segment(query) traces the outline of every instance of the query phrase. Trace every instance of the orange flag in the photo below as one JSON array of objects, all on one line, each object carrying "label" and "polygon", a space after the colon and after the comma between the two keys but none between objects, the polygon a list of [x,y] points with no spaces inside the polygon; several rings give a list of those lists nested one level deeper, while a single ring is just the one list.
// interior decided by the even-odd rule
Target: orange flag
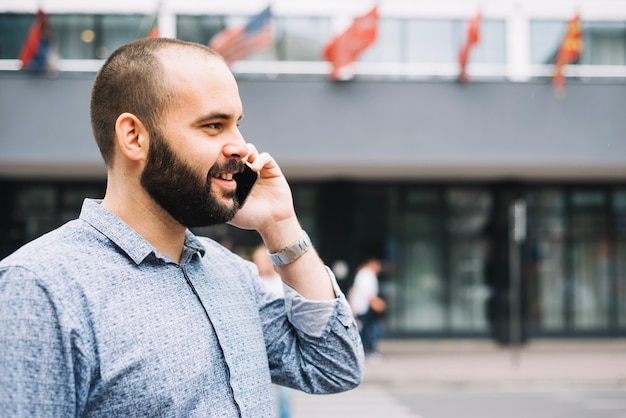
[{"label": "orange flag", "polygon": [[579,15],[575,15],[569,22],[567,31],[563,39],[556,55],[555,64],[556,67],[552,83],[557,95],[562,96],[565,92],[565,76],[563,73],[563,69],[566,65],[578,60],[583,48],[582,33]]},{"label": "orange flag", "polygon": [[482,18],[482,15],[479,11],[469,22],[466,42],[462,47],[459,53],[459,64],[460,68],[459,79],[462,83],[468,83],[470,80],[466,70],[470,49],[479,42],[479,29]]},{"label": "orange flag", "polygon": [[325,47],[323,53],[324,58],[332,64],[332,70],[329,76],[331,79],[336,80],[341,78],[341,70],[348,66],[357,60],[358,56],[375,42],[377,34],[377,28],[379,19],[377,5],[365,15],[356,18],[348,29],[330,41]]},{"label": "orange flag", "polygon": [[141,25],[143,26],[142,37],[160,37],[159,25],[158,18],[159,14],[159,10],[151,15],[146,17],[147,24]]}]

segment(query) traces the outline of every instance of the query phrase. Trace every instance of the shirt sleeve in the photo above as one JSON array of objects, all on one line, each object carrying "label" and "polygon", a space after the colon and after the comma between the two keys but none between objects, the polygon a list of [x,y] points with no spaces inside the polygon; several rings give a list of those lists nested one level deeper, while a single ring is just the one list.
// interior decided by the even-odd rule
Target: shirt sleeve
[{"label": "shirt sleeve", "polygon": [[47,289],[26,270],[21,268],[0,269],[0,388],[0,408],[6,416],[17,417],[48,416],[75,416],[77,404],[76,395],[80,386],[74,368],[74,355],[71,340],[62,330],[63,314],[49,289]]},{"label": "shirt sleeve", "polygon": [[[335,306],[339,303],[349,307],[345,297],[338,285],[335,277],[330,269],[326,267],[334,291],[336,296],[336,300],[330,300],[314,301],[306,299],[289,286],[284,285],[285,291],[285,305],[288,317],[290,321],[296,328],[305,333],[312,336],[317,337],[321,336],[335,310]],[[339,317],[342,319],[352,320],[352,318],[347,318]]]},{"label": "shirt sleeve", "polygon": [[341,291],[331,270],[327,266],[328,276],[332,283],[336,296],[335,300],[321,301],[307,300],[293,289],[285,286],[285,299],[275,299],[261,311],[271,372],[273,382],[302,390],[308,393],[335,393],[354,388],[361,382],[363,370],[363,348],[353,315],[344,295]]}]

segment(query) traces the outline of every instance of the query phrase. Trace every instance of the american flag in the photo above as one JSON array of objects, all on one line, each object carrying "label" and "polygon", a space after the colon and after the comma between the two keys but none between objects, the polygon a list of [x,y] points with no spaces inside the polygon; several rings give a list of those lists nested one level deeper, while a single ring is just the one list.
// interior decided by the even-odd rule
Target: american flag
[{"label": "american flag", "polygon": [[259,13],[253,16],[244,26],[235,28],[226,28],[214,36],[208,45],[222,55],[228,65],[244,58],[253,52],[267,48],[272,45],[274,38],[271,22],[272,15],[270,5]]}]

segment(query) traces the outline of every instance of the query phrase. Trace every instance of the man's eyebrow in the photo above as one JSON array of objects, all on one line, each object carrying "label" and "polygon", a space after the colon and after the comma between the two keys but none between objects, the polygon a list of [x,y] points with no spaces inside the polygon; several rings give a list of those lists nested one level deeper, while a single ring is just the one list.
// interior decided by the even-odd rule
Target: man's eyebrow
[{"label": "man's eyebrow", "polygon": [[[218,112],[212,112],[207,115],[203,116],[201,116],[197,121],[202,122],[217,119],[227,120],[231,120],[234,119],[234,115],[226,113]],[[242,113],[236,120],[239,121],[244,118]]]}]

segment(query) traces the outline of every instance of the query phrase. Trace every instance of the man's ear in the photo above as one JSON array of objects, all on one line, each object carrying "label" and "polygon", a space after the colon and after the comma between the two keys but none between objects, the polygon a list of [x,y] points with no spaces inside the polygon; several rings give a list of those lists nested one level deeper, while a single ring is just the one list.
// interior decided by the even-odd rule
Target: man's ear
[{"label": "man's ear", "polygon": [[140,119],[132,113],[124,112],[118,116],[115,126],[115,136],[117,145],[121,153],[128,159],[134,161],[146,160],[148,155],[149,137],[146,127]]}]

